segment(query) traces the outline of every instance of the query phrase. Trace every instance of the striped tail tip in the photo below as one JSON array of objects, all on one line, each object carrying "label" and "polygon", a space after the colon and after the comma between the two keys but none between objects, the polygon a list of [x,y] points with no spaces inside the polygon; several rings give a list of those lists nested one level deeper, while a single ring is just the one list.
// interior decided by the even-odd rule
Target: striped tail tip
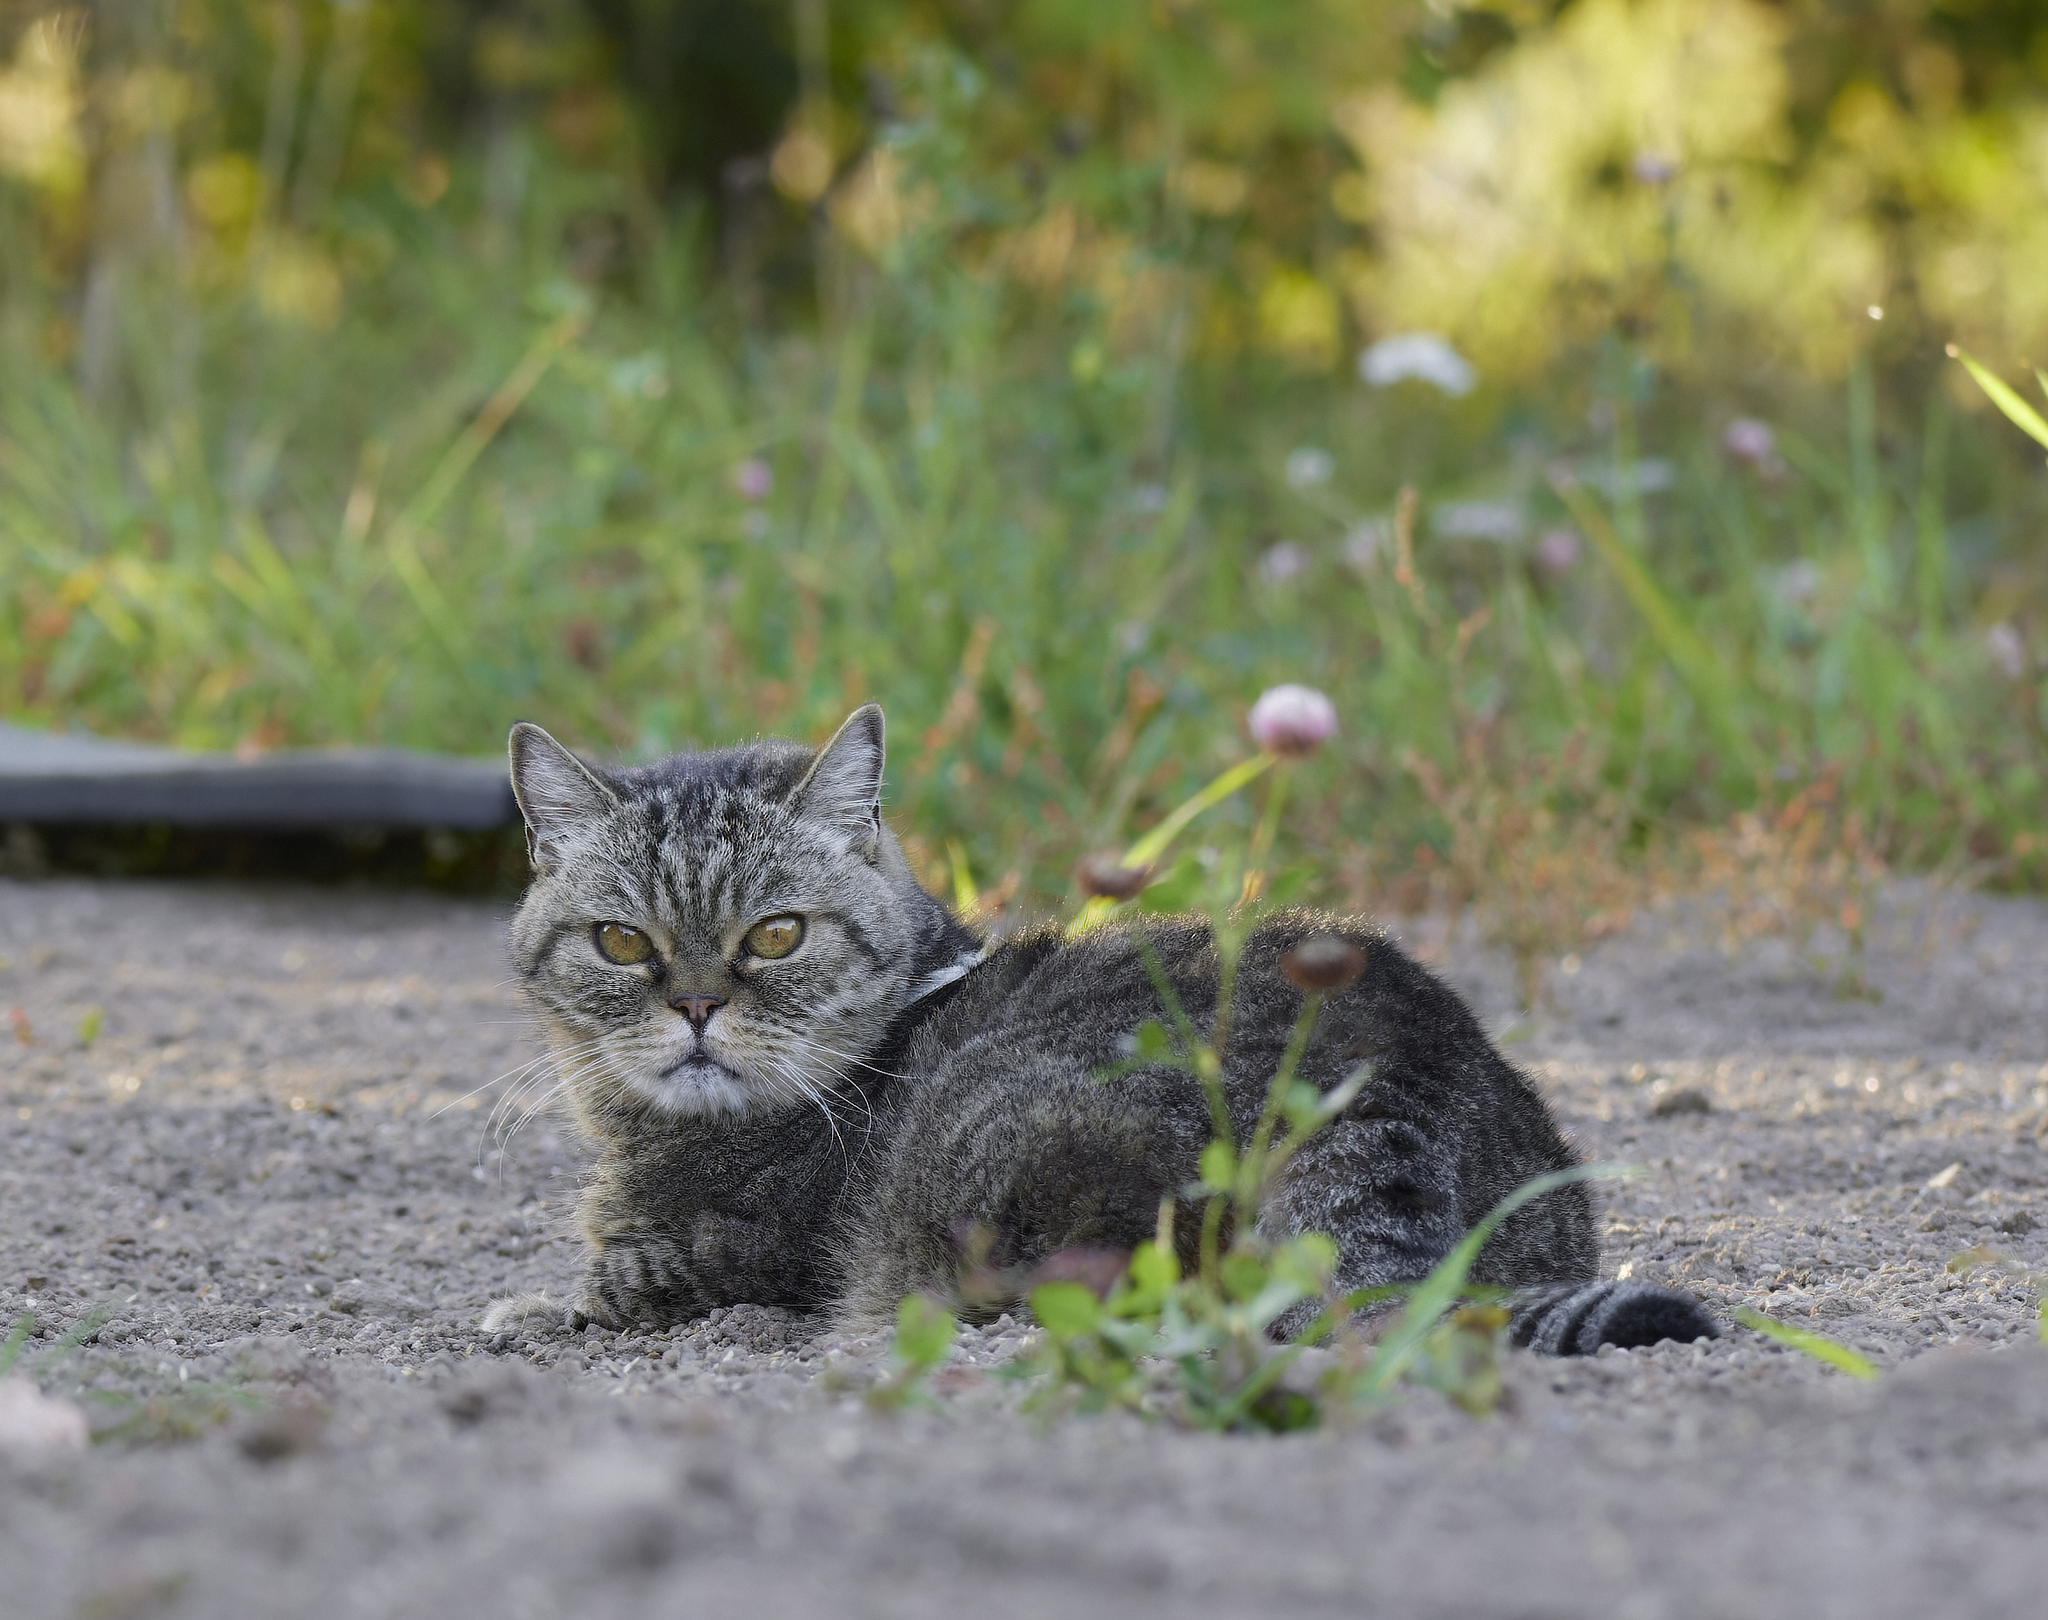
[{"label": "striped tail tip", "polygon": [[1607,1343],[1626,1349],[1671,1340],[1686,1342],[1720,1336],[1720,1327],[1703,1304],[1693,1297],[1668,1288],[1632,1282],[1600,1281],[1554,1285],[1525,1291],[1514,1301],[1509,1334],[1512,1343],[1550,1355],[1591,1355]]}]

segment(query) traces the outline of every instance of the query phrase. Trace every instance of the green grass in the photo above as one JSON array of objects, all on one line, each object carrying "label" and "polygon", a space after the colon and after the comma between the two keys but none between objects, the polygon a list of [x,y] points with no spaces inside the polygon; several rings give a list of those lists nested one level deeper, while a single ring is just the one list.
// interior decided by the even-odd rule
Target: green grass
[{"label": "green grass", "polygon": [[[1658,380],[1616,340],[1538,397],[1369,390],[1351,379],[1121,344],[1092,294],[1040,298],[953,258],[943,216],[899,243],[886,270],[831,256],[834,316],[819,327],[743,317],[693,219],[649,217],[627,272],[587,285],[564,275],[561,242],[600,182],[538,165],[513,230],[491,230],[464,179],[437,212],[379,192],[339,207],[337,250],[364,263],[333,333],[277,325],[245,293],[139,267],[124,280],[114,363],[90,400],[59,345],[63,298],[14,276],[0,326],[0,713],[210,747],[373,741],[486,753],[524,716],[603,756],[630,758],[772,730],[816,737],[870,696],[891,715],[891,796],[925,870],[1054,904],[1078,852],[1124,841],[1245,748],[1241,712],[1265,684],[1295,678],[1334,695],[1341,740],[1304,775],[1294,840],[1324,852],[1323,893],[1351,900],[1457,834],[1428,775],[1490,779],[1555,811],[1564,840],[1594,795],[1630,844],[1834,777],[1870,843],[1908,864],[1974,860],[1997,882],[2039,883],[2048,744],[2040,646],[2011,674],[1985,632],[2007,620],[2043,643],[2041,559],[2010,548],[2040,504],[2041,479],[2015,471],[1995,415],[1952,420],[1942,390],[1878,398],[1869,374],[1784,404],[1785,479],[1763,483],[1721,454],[1722,399]],[[1519,505],[1521,542],[1457,539],[1431,511],[1475,498]],[[1387,519],[1404,485],[1420,491],[1413,574],[1399,574]],[[1583,537],[1575,564],[1546,572],[1530,541],[1554,525]],[[1616,470],[1650,455],[1670,464],[1670,488],[1638,494]],[[1329,451],[1328,482],[1289,485],[1290,451]],[[749,500],[734,469],[755,459],[772,469],[772,492]]]},{"label": "green grass", "polygon": [[1748,1307],[1740,1307],[1733,1314],[1737,1323],[1835,1368],[1858,1380],[1870,1381],[1879,1378],[1878,1368],[1868,1358],[1827,1336],[1783,1322]]}]

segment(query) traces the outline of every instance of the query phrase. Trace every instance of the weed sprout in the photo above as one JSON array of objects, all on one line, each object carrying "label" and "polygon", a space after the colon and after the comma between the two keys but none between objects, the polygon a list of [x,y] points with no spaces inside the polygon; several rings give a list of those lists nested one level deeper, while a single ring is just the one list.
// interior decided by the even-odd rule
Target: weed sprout
[{"label": "weed sprout", "polygon": [[[1278,1239],[1260,1229],[1260,1209],[1291,1159],[1361,1093],[1375,1069],[1370,1055],[1326,1093],[1296,1078],[1325,997],[1349,987],[1370,965],[1362,947],[1333,933],[1313,934],[1282,955],[1280,971],[1303,994],[1300,1011],[1255,1123],[1242,1137],[1234,1128],[1222,1081],[1233,980],[1256,906],[1285,892],[1262,868],[1272,851],[1292,763],[1312,754],[1336,732],[1336,708],[1323,693],[1286,684],[1261,695],[1248,726],[1262,753],[1225,771],[1121,855],[1100,854],[1080,864],[1076,880],[1085,900],[1069,931],[1095,927],[1122,905],[1148,912],[1193,910],[1206,916],[1221,960],[1221,992],[1213,1027],[1201,1031],[1180,1004],[1144,934],[1136,935],[1164,1016],[1139,1026],[1124,1060],[1100,1078],[1161,1063],[1185,1070],[1203,1092],[1212,1126],[1195,1181],[1161,1201],[1155,1235],[1129,1252],[1081,1249],[1052,1256],[1024,1279],[989,1272],[989,1234],[976,1228],[961,1233],[960,1299],[983,1304],[1024,1291],[1042,1336],[1007,1372],[1030,1386],[1025,1405],[1038,1411],[1128,1409],[1205,1429],[1291,1430],[1390,1396],[1403,1381],[1435,1386],[1472,1412],[1491,1410],[1502,1390],[1497,1361],[1509,1314],[1468,1276],[1484,1242],[1513,1209],[1567,1181],[1604,1172],[1583,1167],[1535,1180],[1498,1205],[1422,1283],[1332,1294],[1337,1244],[1319,1231]],[[891,1371],[871,1397],[889,1407],[919,1398],[919,1384],[951,1346],[952,1314],[922,1295],[902,1302]],[[1205,863],[1192,857],[1161,865],[1171,841],[1200,815],[1276,765],[1254,833],[1236,854]],[[1338,1352],[1312,1381],[1295,1371],[1310,1350],[1335,1339]],[[1356,1318],[1365,1311],[1388,1318],[1377,1344],[1368,1344]]]}]

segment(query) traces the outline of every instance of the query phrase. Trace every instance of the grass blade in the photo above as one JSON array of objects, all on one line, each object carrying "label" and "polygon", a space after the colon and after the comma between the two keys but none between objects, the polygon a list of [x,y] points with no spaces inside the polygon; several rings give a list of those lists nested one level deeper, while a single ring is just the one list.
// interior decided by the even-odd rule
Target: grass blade
[{"label": "grass blade", "polygon": [[4,1342],[0,1344],[0,1377],[6,1376],[12,1369],[35,1322],[35,1312],[31,1310],[23,1313],[15,1320]]},{"label": "grass blade", "polygon": [[[1122,864],[1130,869],[1150,865],[1160,857],[1175,838],[1203,812],[1239,791],[1276,763],[1276,756],[1262,751],[1230,767],[1174,809],[1160,823],[1133,843],[1122,856]],[[1100,896],[1090,898],[1066,930],[1070,939],[1087,930],[1114,910],[1116,902]]]},{"label": "grass blade", "polygon": [[1693,695],[1718,738],[1753,775],[1762,768],[1755,743],[1739,722],[1733,689],[1713,648],[1691,625],[1640,560],[1621,540],[1606,517],[1568,473],[1552,477],[1552,486],[1576,522],[1589,537],[1670,662]]},{"label": "grass blade", "polygon": [[47,1372],[78,1346],[91,1338],[114,1315],[114,1308],[110,1303],[96,1306],[57,1339],[43,1356],[38,1365],[38,1372]]},{"label": "grass blade", "polygon": [[468,470],[527,397],[560,352],[583,333],[589,318],[578,310],[561,316],[540,333],[504,382],[442,456],[427,481],[384,534],[388,560],[432,630],[453,658],[461,659],[468,637],[461,617],[428,571],[417,547],[418,535],[431,524]]},{"label": "grass blade", "polygon": [[[2044,446],[2048,446],[2048,421],[2014,390],[1966,351],[1951,344],[1947,352],[1962,363],[1979,386],[1998,408],[2016,425]],[[2048,379],[2043,379],[2044,389],[2048,389]]]},{"label": "grass blade", "polygon": [[1526,1203],[1560,1187],[1587,1179],[1621,1177],[1635,1173],[1630,1167],[1598,1164],[1576,1166],[1532,1179],[1505,1198],[1483,1217],[1413,1291],[1404,1310],[1377,1347],[1360,1389],[1369,1398],[1385,1392],[1415,1359],[1430,1331],[1465,1291],[1470,1271],[1484,1245],[1507,1218]]},{"label": "grass blade", "polygon": [[1747,1307],[1740,1307],[1732,1314],[1738,1323],[1861,1380],[1874,1380],[1880,1375],[1876,1365],[1850,1348],[1824,1335],[1782,1322]]},{"label": "grass blade", "polygon": [[1179,833],[1203,812],[1246,786],[1275,762],[1273,754],[1259,753],[1229,768],[1179,806],[1156,826],[1130,846],[1122,859],[1127,867],[1142,867],[1156,860]]}]

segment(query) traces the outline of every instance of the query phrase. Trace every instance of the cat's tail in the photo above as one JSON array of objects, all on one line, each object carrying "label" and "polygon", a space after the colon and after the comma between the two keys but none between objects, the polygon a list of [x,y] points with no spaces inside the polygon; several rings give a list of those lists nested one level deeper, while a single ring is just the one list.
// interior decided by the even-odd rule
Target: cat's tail
[{"label": "cat's tail", "polygon": [[1608,1343],[1623,1348],[1650,1345],[1667,1339],[1685,1342],[1720,1336],[1720,1327],[1700,1300],[1669,1288],[1633,1282],[1597,1281],[1542,1285],[1521,1291],[1512,1302],[1509,1335],[1513,1344],[1550,1355],[1591,1355]]}]

